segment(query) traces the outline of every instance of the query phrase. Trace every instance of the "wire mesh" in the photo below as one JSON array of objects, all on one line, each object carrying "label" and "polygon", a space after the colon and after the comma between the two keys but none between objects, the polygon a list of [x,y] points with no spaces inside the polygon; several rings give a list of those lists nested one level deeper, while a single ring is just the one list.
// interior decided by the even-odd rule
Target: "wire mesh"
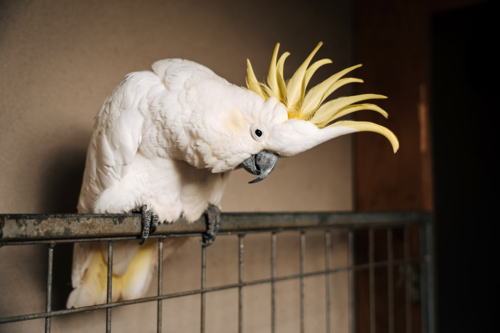
[{"label": "wire mesh", "polygon": [[[159,298],[163,293],[162,291],[163,281],[163,239],[161,238],[159,239],[158,240],[158,284],[157,288],[158,290],[157,294]],[[157,308],[157,332],[160,333],[162,332],[162,299],[158,299]]]},{"label": "wire mesh", "polygon": [[389,333],[394,333],[394,293],[393,286],[394,288],[393,273],[393,237],[392,228],[387,228],[387,241],[388,273],[388,330]]},{"label": "wire mesh", "polygon": [[[238,261],[239,265],[238,274],[238,281],[240,285],[243,281],[243,270],[244,268],[243,263],[244,247],[243,238],[244,234],[239,234],[238,236],[239,244]],[[243,288],[241,285],[237,288],[239,289],[238,298],[238,332],[241,333],[243,332]]]},{"label": "wire mesh", "polygon": [[[113,272],[112,274],[113,268],[113,251],[114,241],[109,241],[108,244],[108,253],[107,286],[107,297],[106,301],[109,305],[112,301],[112,280]],[[107,308],[106,311],[106,333],[110,333],[111,331],[111,308]]]},{"label": "wire mesh", "polygon": [[[331,298],[330,277],[330,273],[326,273],[325,280],[326,305],[326,332],[329,333],[331,332],[331,313],[330,315],[331,307]],[[330,264],[331,260],[330,256],[331,248],[331,234],[330,230],[326,230],[325,233],[325,270],[328,271],[330,270]]]},{"label": "wire mesh", "polygon": [[[50,312],[51,310],[52,296],[52,291],[53,269],[53,254],[55,245],[54,243],[50,243],[48,249],[48,263],[47,276],[46,299],[46,312]],[[45,320],[45,332],[50,332],[51,328],[51,317],[47,317]]]},{"label": "wire mesh", "polygon": [[[325,325],[327,333],[332,331],[331,302],[331,275],[345,271],[348,275],[348,319],[350,332],[357,332],[359,321],[357,302],[356,271],[367,270],[369,278],[368,316],[370,333],[375,333],[377,325],[376,268],[387,268],[387,309],[388,333],[395,333],[394,266],[403,267],[405,290],[405,333],[412,333],[411,281],[410,276],[411,262],[418,262],[420,269],[420,299],[422,332],[434,332],[432,228],[430,213],[277,213],[273,214],[223,214],[220,235],[238,235],[238,283],[207,287],[206,281],[207,261],[206,247],[201,246],[201,281],[199,289],[163,294],[163,239],[175,237],[201,237],[203,220],[190,225],[161,225],[151,238],[158,238],[158,278],[157,295],[132,300],[112,301],[113,251],[115,240],[137,239],[140,232],[140,215],[88,215],[81,217],[78,223],[74,223],[76,216],[72,214],[64,215],[0,215],[1,245],[48,244],[48,254],[46,308],[45,312],[0,318],[1,324],[45,318],[45,332],[50,332],[52,317],[97,310],[106,309],[106,332],[112,332],[111,321],[112,308],[138,303],[157,302],[157,332],[163,332],[162,300],[200,294],[200,332],[206,332],[206,293],[236,288],[238,292],[238,333],[244,332],[244,306],[243,299],[245,287],[267,283],[271,286],[270,301],[271,332],[275,333],[277,329],[276,282],[299,279],[300,293],[300,333],[306,332],[307,308],[305,279],[314,276],[325,276]],[[62,310],[52,310],[53,268],[54,247],[59,243],[92,242],[108,242],[107,298],[105,304]],[[248,281],[244,280],[244,236],[248,233],[264,233],[271,235],[271,251],[270,255],[271,271],[270,278]],[[299,253],[300,273],[277,277],[277,235],[283,231],[297,231],[299,236]],[[306,272],[306,236],[309,230],[320,230],[324,232],[325,263],[323,270]],[[348,265],[343,267],[331,268],[332,229],[347,228],[348,242]],[[368,229],[368,263],[357,263],[355,259],[356,239],[354,232],[359,229]],[[138,232],[134,235],[121,226],[115,234],[112,228],[96,234],[83,227],[97,220],[115,224],[138,225],[131,228]],[[385,229],[387,238],[387,259],[376,261],[375,256],[374,228]],[[394,227],[403,228],[404,236],[403,258],[395,259],[393,245]],[[409,226],[419,226],[420,252],[418,256],[410,257]],[[71,229],[60,235],[56,232],[43,229],[48,226],[56,230],[65,227],[69,220]]]}]

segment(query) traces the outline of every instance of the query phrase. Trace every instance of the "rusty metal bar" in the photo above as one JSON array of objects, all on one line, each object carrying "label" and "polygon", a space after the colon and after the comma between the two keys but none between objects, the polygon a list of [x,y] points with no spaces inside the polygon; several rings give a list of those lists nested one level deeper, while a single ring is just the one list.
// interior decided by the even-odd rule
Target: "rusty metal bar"
[{"label": "rusty metal bar", "polygon": [[409,257],[409,232],[408,227],[404,227],[404,237],[403,241],[404,245],[404,258],[405,260],[403,265],[404,269],[403,276],[405,284],[405,303],[406,333],[411,333],[412,329],[411,320],[411,295],[410,291],[411,285],[410,264],[408,259]]},{"label": "rusty metal bar", "polygon": [[[158,293],[158,297],[162,295],[163,273],[163,239],[159,237],[158,242]],[[162,299],[159,299],[157,305],[157,333],[161,333],[162,331]]]},{"label": "rusty metal bar", "polygon": [[[53,254],[55,245],[54,243],[50,243],[48,247],[48,266],[47,264],[48,269],[47,276],[46,299],[46,312],[51,312],[52,294],[53,269]],[[45,331],[46,333],[50,333],[51,329],[51,317],[46,317],[45,322]]]},{"label": "rusty metal bar", "polygon": [[392,228],[387,228],[387,248],[388,266],[387,264],[388,272],[388,333],[394,333],[394,295],[393,266],[393,261],[394,257],[393,252],[393,232]]},{"label": "rusty metal bar", "polygon": [[355,314],[356,308],[355,282],[354,261],[354,235],[353,230],[350,229],[348,232],[348,263],[349,271],[348,269],[349,279],[349,318],[349,333],[356,333],[356,318]]},{"label": "rusty metal bar", "polygon": [[376,318],[375,317],[375,276],[373,264],[374,264],[374,232],[373,228],[369,228],[369,262],[370,266],[369,271],[369,306],[370,328],[370,333],[375,333],[375,327],[376,329],[375,322]]},{"label": "rusty metal bar", "polygon": [[[108,258],[107,281],[107,304],[113,303],[112,302],[112,287],[113,255],[113,251],[114,241],[109,241],[108,244]],[[110,333],[111,331],[111,307],[110,307],[106,309],[106,333]]]},{"label": "rusty metal bar", "polygon": [[200,331],[201,333],[205,333],[205,329],[206,317],[205,319],[206,312],[205,308],[206,304],[206,247],[202,245],[201,264],[201,302]]},{"label": "rusty metal bar", "polygon": [[[331,333],[331,294],[330,281],[331,277],[328,272],[325,276],[325,282],[326,304],[326,332]],[[330,270],[331,261],[330,257],[331,247],[331,233],[328,228],[325,232],[325,270],[328,271]]]},{"label": "rusty metal bar", "polygon": [[[243,282],[244,266],[243,258],[244,252],[244,244],[243,239],[244,235],[238,235],[239,245],[239,253],[238,257],[239,265],[239,269],[238,280],[240,284]],[[243,332],[243,286],[239,286],[238,288],[239,293],[238,302],[238,332],[241,333]]]},{"label": "rusty metal bar", "polygon": [[271,238],[271,332],[274,333],[276,332],[276,307],[275,292],[276,270],[276,233],[272,231]]},{"label": "rusty metal bar", "polygon": [[305,232],[301,230],[300,237],[300,332],[303,333],[305,332],[305,283],[304,279],[305,269]]},{"label": "rusty metal bar", "polygon": [[[84,238],[126,237],[122,239],[132,239],[141,235],[141,214],[100,214],[16,215],[10,214],[8,215],[0,215],[1,241],[5,245],[11,242],[33,240],[63,240],[67,242],[74,242]],[[422,223],[430,214],[420,212],[370,213],[337,212],[333,213],[322,212],[317,213],[226,213],[221,215],[221,233],[228,232],[263,230],[271,231],[281,229],[306,228],[310,227],[323,228],[330,226],[360,228],[379,225],[386,227],[391,224],[395,225]],[[202,218],[192,224],[182,219],[174,223],[166,223],[160,224],[152,238],[167,234],[198,233],[204,232],[206,228],[205,222]]]}]

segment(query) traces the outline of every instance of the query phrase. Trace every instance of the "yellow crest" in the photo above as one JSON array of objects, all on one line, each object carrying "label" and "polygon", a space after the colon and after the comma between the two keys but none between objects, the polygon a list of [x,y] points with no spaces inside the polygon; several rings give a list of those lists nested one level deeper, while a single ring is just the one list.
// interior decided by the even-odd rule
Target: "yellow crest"
[{"label": "yellow crest", "polygon": [[286,52],[277,60],[280,43],[275,46],[267,78],[267,84],[258,82],[253,71],[250,61],[247,60],[247,88],[256,93],[265,100],[273,96],[286,106],[289,119],[295,118],[312,122],[319,128],[323,128],[327,126],[344,126],[354,128],[360,131],[371,131],[384,135],[391,143],[395,153],[399,147],[399,143],[395,135],[385,127],[370,122],[344,121],[332,122],[341,117],[360,110],[370,110],[378,112],[387,118],[388,113],[376,105],[368,103],[354,104],[368,99],[386,99],[386,96],[374,94],[366,94],[347,97],[341,97],[322,104],[334,91],[346,84],[356,82],[362,83],[362,79],[342,77],[362,65],[356,65],[335,74],[306,92],[307,86],[312,76],[320,66],[333,62],[329,59],[324,59],[317,61],[310,66],[311,60],[323,43],[321,41],[310,55],[296,71],[290,80],[286,83],[283,77],[284,62],[290,53]]}]

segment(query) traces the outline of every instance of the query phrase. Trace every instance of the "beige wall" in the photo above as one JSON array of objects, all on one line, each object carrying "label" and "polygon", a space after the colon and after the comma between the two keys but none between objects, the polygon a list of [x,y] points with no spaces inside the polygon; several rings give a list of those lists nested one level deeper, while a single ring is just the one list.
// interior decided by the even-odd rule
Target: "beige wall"
[{"label": "beige wall", "polygon": [[[95,115],[104,99],[126,74],[133,71],[150,69],[150,64],[159,59],[178,57],[199,62],[235,84],[244,85],[246,72],[245,61],[250,58],[258,78],[265,77],[275,42],[281,42],[283,51],[291,51],[284,73],[289,77],[319,41],[326,42],[317,57],[329,57],[334,61],[317,74],[316,82],[339,70],[351,65],[351,17],[349,0],[336,1],[329,4],[300,1],[250,1],[245,3],[218,0],[209,2],[183,1],[4,1],[0,3],[0,184],[0,213],[57,213],[74,212],[84,166],[85,154]],[[263,182],[253,185],[246,184],[253,177],[240,169],[231,176],[223,202],[223,211],[307,211],[352,209],[351,138],[343,137],[324,144],[298,156],[280,160],[274,173]],[[31,246],[22,248],[5,247],[0,250],[0,313],[10,315],[43,311],[44,305],[45,247]],[[177,268],[166,273],[171,281],[198,286],[199,248],[194,245],[186,247],[170,258],[168,266]],[[168,328],[168,332],[184,332],[196,330],[181,327],[197,322],[199,315],[196,296],[181,301],[183,306],[166,305],[164,309],[176,318],[176,329]],[[68,292],[70,247],[58,246],[56,250],[56,305],[62,305]],[[147,322],[147,331],[152,331],[155,310],[152,304],[116,309],[112,325],[128,322],[127,327],[140,331],[139,322],[130,321],[131,313],[138,311]],[[94,321],[103,322],[103,315],[91,313],[54,321],[55,331],[68,331],[57,323],[62,323],[75,332]],[[227,254],[236,249],[230,237],[219,239],[209,251],[221,268]],[[0,326],[0,332],[28,332],[42,329],[43,321]],[[227,308],[227,300],[237,297],[233,290],[209,296],[209,301]],[[235,331],[225,327],[223,317],[212,317],[211,332]],[[268,237],[264,235],[255,238],[257,253],[268,243]],[[264,263],[255,262],[254,271],[269,269],[266,258]],[[225,316],[233,320],[235,307],[229,307]],[[284,263],[294,258],[290,254],[283,257]],[[214,281],[227,275],[214,273]],[[249,331],[261,331],[256,323]],[[280,295],[289,295],[285,288]],[[185,262],[195,262],[193,268]]]}]

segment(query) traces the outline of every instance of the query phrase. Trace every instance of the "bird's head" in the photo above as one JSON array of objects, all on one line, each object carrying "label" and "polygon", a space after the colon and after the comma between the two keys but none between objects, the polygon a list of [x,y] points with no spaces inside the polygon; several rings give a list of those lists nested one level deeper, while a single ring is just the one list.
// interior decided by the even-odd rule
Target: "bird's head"
[{"label": "bird's head", "polygon": [[208,163],[213,172],[222,172],[241,166],[249,172],[259,176],[250,183],[261,181],[273,171],[279,157],[292,156],[305,151],[333,138],[346,134],[362,131],[371,131],[384,135],[390,142],[395,153],[398,149],[399,145],[397,138],[389,129],[373,123],[338,119],[351,113],[362,110],[370,110],[378,112],[387,118],[387,113],[376,105],[368,103],[358,103],[370,99],[385,99],[382,95],[370,94],[342,97],[324,102],[334,91],[345,84],[363,81],[356,78],[341,78],[361,65],[353,66],[333,75],[313,88],[307,89],[307,85],[315,71],[324,64],[332,63],[329,59],[320,60],[310,65],[312,58],[323,43],[320,43],[286,83],[283,77],[284,60],[290,55],[287,51],[278,59],[279,44],[275,47],[266,83],[258,83],[249,60],[247,63],[247,89],[225,84],[223,89],[219,89],[216,83],[209,81],[204,89],[207,101],[216,101],[216,106],[211,107],[211,120],[211,133],[216,134],[209,150],[213,162]]},{"label": "bird's head", "polygon": [[314,87],[307,90],[307,86],[314,72],[320,67],[331,62],[328,58],[317,61],[310,65],[312,59],[323,43],[320,43],[286,83],[283,77],[283,70],[285,59],[290,55],[287,51],[278,59],[279,43],[275,47],[267,78],[267,84],[259,83],[256,78],[249,60],[247,62],[247,83],[248,89],[259,96],[264,102],[260,114],[255,123],[250,126],[250,134],[254,140],[260,143],[261,150],[244,160],[241,164],[247,171],[258,176],[252,183],[260,181],[267,177],[274,168],[279,157],[292,156],[305,151],[333,138],[346,134],[362,131],[370,131],[384,135],[390,142],[395,153],[399,149],[399,143],[395,135],[388,128],[369,122],[361,122],[349,120],[336,120],[351,113],[362,110],[370,110],[378,112],[384,116],[388,116],[387,112],[376,105],[368,103],[358,103],[371,99],[386,99],[385,95],[367,94],[339,98],[323,103],[335,90],[348,83],[364,81],[356,78],[341,78],[345,75],[362,65],[353,66],[333,75],[326,80]]}]

